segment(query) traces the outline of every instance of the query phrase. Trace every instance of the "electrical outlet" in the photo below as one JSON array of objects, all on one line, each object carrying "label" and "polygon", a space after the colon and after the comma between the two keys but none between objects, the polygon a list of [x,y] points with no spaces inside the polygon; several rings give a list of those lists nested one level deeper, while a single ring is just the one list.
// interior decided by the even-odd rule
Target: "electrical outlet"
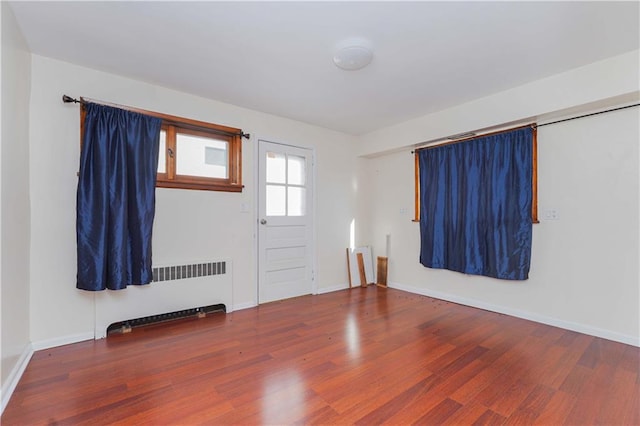
[{"label": "electrical outlet", "polygon": [[543,220],[559,220],[559,213],[557,209],[547,209],[543,211]]}]

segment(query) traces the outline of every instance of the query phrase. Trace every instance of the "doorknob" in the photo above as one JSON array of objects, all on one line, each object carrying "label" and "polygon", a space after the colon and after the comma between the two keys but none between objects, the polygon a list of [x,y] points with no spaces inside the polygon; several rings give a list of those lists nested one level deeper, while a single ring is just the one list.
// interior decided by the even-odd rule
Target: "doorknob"
[{"label": "doorknob", "polygon": [[266,225],[267,222],[266,219],[261,219],[260,222],[260,224],[265,225]]}]

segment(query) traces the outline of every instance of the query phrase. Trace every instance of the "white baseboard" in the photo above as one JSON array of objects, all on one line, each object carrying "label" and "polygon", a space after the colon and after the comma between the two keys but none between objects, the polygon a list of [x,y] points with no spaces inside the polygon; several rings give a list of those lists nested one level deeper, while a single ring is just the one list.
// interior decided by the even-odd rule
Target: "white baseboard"
[{"label": "white baseboard", "polygon": [[337,291],[344,290],[349,288],[349,284],[340,284],[330,287],[318,288],[315,294],[323,294],[332,292]]},{"label": "white baseboard", "polygon": [[33,345],[30,343],[25,347],[18,360],[9,374],[1,389],[1,405],[0,414],[2,414],[8,403],[33,354],[34,352]]},{"label": "white baseboard", "polygon": [[257,306],[258,305],[254,302],[245,302],[247,303],[242,303],[234,305],[232,311],[229,312],[232,312],[238,310],[240,310],[252,308]]},{"label": "white baseboard", "polygon": [[32,343],[33,350],[35,351],[47,349],[88,340],[94,340],[94,332],[86,332],[77,334],[58,337],[56,338],[38,341]]},{"label": "white baseboard", "polygon": [[640,338],[637,336],[632,336],[583,324],[537,314],[508,307],[496,305],[473,299],[433,290],[415,287],[398,283],[390,283],[389,287],[409,292],[477,308],[508,315],[569,330],[635,346],[640,348]]}]

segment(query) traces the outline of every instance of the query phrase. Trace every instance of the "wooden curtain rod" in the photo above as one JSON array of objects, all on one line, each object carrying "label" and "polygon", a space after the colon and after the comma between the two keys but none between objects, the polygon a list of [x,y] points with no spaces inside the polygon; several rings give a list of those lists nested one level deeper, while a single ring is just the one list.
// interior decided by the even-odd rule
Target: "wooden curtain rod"
[{"label": "wooden curtain rod", "polygon": [[181,118],[174,116],[127,106],[100,101],[82,97],[78,100],[67,95],[63,95],[61,100],[65,103],[78,103],[82,105],[92,103],[112,107],[155,117],[160,118],[166,121],[173,122],[187,123],[195,126],[208,128],[223,133],[233,135],[238,135],[249,140],[251,134],[245,133],[241,130],[224,126],[188,119]]}]

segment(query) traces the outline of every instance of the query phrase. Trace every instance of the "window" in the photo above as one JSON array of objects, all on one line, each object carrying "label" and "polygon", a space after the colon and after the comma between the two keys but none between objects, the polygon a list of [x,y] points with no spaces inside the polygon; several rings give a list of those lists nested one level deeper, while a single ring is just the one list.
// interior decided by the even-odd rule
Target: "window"
[{"label": "window", "polygon": [[306,215],[305,207],[306,203],[306,190],[305,186],[306,166],[305,158],[300,156],[270,152],[266,153],[266,216],[302,216]]},{"label": "window", "polygon": [[241,191],[241,137],[239,133],[224,133],[207,128],[192,126],[187,127],[178,123],[164,122],[161,130],[157,185],[159,187],[227,191]]},{"label": "window", "polygon": [[[133,108],[93,101],[85,100],[160,118],[163,120],[160,136],[160,143],[156,187],[234,192],[241,192],[243,188],[242,181],[242,156],[241,149],[242,137],[247,136],[239,129]],[[84,108],[81,108],[81,134],[84,124]]]}]

